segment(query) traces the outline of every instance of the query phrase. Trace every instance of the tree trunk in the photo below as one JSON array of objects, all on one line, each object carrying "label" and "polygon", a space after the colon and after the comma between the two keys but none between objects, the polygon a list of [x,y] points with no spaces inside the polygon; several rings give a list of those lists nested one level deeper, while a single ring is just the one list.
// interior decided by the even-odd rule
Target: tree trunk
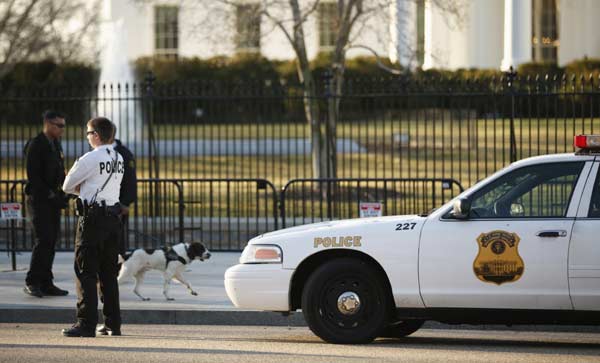
[{"label": "tree trunk", "polygon": [[324,144],[323,139],[323,134],[321,128],[321,122],[319,114],[319,103],[317,97],[316,86],[310,69],[302,70],[304,79],[304,108],[307,121],[310,126],[311,148],[312,164],[313,178],[321,178],[326,177],[327,174],[323,167],[323,156],[324,158],[323,148]]},{"label": "tree trunk", "polygon": [[337,124],[339,117],[339,107],[341,91],[338,86],[339,81],[339,77],[335,77],[338,70],[334,69],[332,74],[327,77],[327,106],[328,108],[326,124],[326,130],[325,157],[326,171],[329,178],[337,178]]}]

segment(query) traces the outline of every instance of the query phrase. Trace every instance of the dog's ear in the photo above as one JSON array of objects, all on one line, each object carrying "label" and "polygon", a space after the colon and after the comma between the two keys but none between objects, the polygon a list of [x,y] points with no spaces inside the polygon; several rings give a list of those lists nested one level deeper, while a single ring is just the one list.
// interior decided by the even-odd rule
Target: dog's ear
[{"label": "dog's ear", "polygon": [[188,254],[189,258],[193,260],[197,257],[201,257],[204,253],[205,251],[205,247],[200,243],[196,242],[192,242],[189,249],[188,250]]},{"label": "dog's ear", "polygon": [[203,256],[206,250],[204,246],[200,243],[195,243],[196,252],[198,256]]},{"label": "dog's ear", "polygon": [[187,254],[190,261],[193,261],[197,255],[196,254],[194,243],[190,243],[190,245],[188,249],[187,250]]}]

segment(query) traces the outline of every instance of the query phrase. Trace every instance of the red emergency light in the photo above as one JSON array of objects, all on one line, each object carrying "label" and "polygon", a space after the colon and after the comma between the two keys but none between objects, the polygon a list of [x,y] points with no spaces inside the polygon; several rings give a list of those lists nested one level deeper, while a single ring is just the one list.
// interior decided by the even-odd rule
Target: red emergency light
[{"label": "red emergency light", "polygon": [[579,149],[593,149],[600,150],[600,135],[576,135],[574,138],[574,146]]}]

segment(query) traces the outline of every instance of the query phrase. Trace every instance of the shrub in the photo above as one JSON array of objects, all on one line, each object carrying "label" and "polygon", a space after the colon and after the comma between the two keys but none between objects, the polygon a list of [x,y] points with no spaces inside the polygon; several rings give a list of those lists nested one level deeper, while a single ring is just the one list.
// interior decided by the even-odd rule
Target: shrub
[{"label": "shrub", "polygon": [[528,77],[532,79],[539,77],[542,79],[546,77],[552,78],[556,76],[558,78],[562,77],[564,70],[554,63],[538,63],[532,62],[530,63],[525,63],[520,65],[517,70],[517,73],[520,78],[524,79]]},{"label": "shrub", "polygon": [[[99,75],[99,70],[89,65],[78,63],[70,63],[58,64],[52,61],[33,62],[16,64],[12,71],[0,80],[0,99],[4,99],[0,104],[0,114],[4,122],[15,124],[36,124],[40,122],[40,117],[43,110],[50,108],[59,109],[67,114],[68,118],[78,121],[89,117],[90,108],[89,103],[89,97],[95,93]],[[71,98],[67,103],[60,99],[67,96]]]},{"label": "shrub", "polygon": [[597,79],[600,75],[600,59],[591,59],[585,58],[585,59],[573,61],[565,65],[564,69],[566,74],[573,75],[577,75],[587,77],[592,76]]}]

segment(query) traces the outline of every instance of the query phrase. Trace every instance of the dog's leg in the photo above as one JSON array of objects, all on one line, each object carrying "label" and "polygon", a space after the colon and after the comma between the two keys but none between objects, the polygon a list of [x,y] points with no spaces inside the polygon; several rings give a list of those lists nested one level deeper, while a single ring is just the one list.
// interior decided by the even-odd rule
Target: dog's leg
[{"label": "dog's leg", "polygon": [[176,273],[174,276],[175,279],[181,283],[186,286],[189,291],[193,296],[197,296],[197,292],[194,291],[190,283],[184,279],[181,273]]},{"label": "dog's leg", "polygon": [[165,272],[164,277],[163,294],[165,297],[167,301],[172,301],[176,299],[172,298],[168,295],[168,291],[170,286],[171,279],[171,275]]},{"label": "dog's leg", "polygon": [[141,271],[134,275],[135,282],[135,286],[133,292],[143,301],[148,301],[151,299],[145,297],[140,294],[139,289],[139,288],[142,284],[144,280],[144,277],[145,271],[141,270],[143,271]]},{"label": "dog's leg", "polygon": [[125,263],[121,265],[117,279],[119,283],[121,283],[125,281],[130,280],[132,276],[130,268],[129,268]]},{"label": "dog's leg", "polygon": [[165,297],[167,301],[172,301],[175,299],[170,297],[168,293],[169,291],[171,281],[175,273],[175,268],[173,263],[170,263],[167,267],[165,271],[163,273],[164,282],[163,289],[163,294]]}]

